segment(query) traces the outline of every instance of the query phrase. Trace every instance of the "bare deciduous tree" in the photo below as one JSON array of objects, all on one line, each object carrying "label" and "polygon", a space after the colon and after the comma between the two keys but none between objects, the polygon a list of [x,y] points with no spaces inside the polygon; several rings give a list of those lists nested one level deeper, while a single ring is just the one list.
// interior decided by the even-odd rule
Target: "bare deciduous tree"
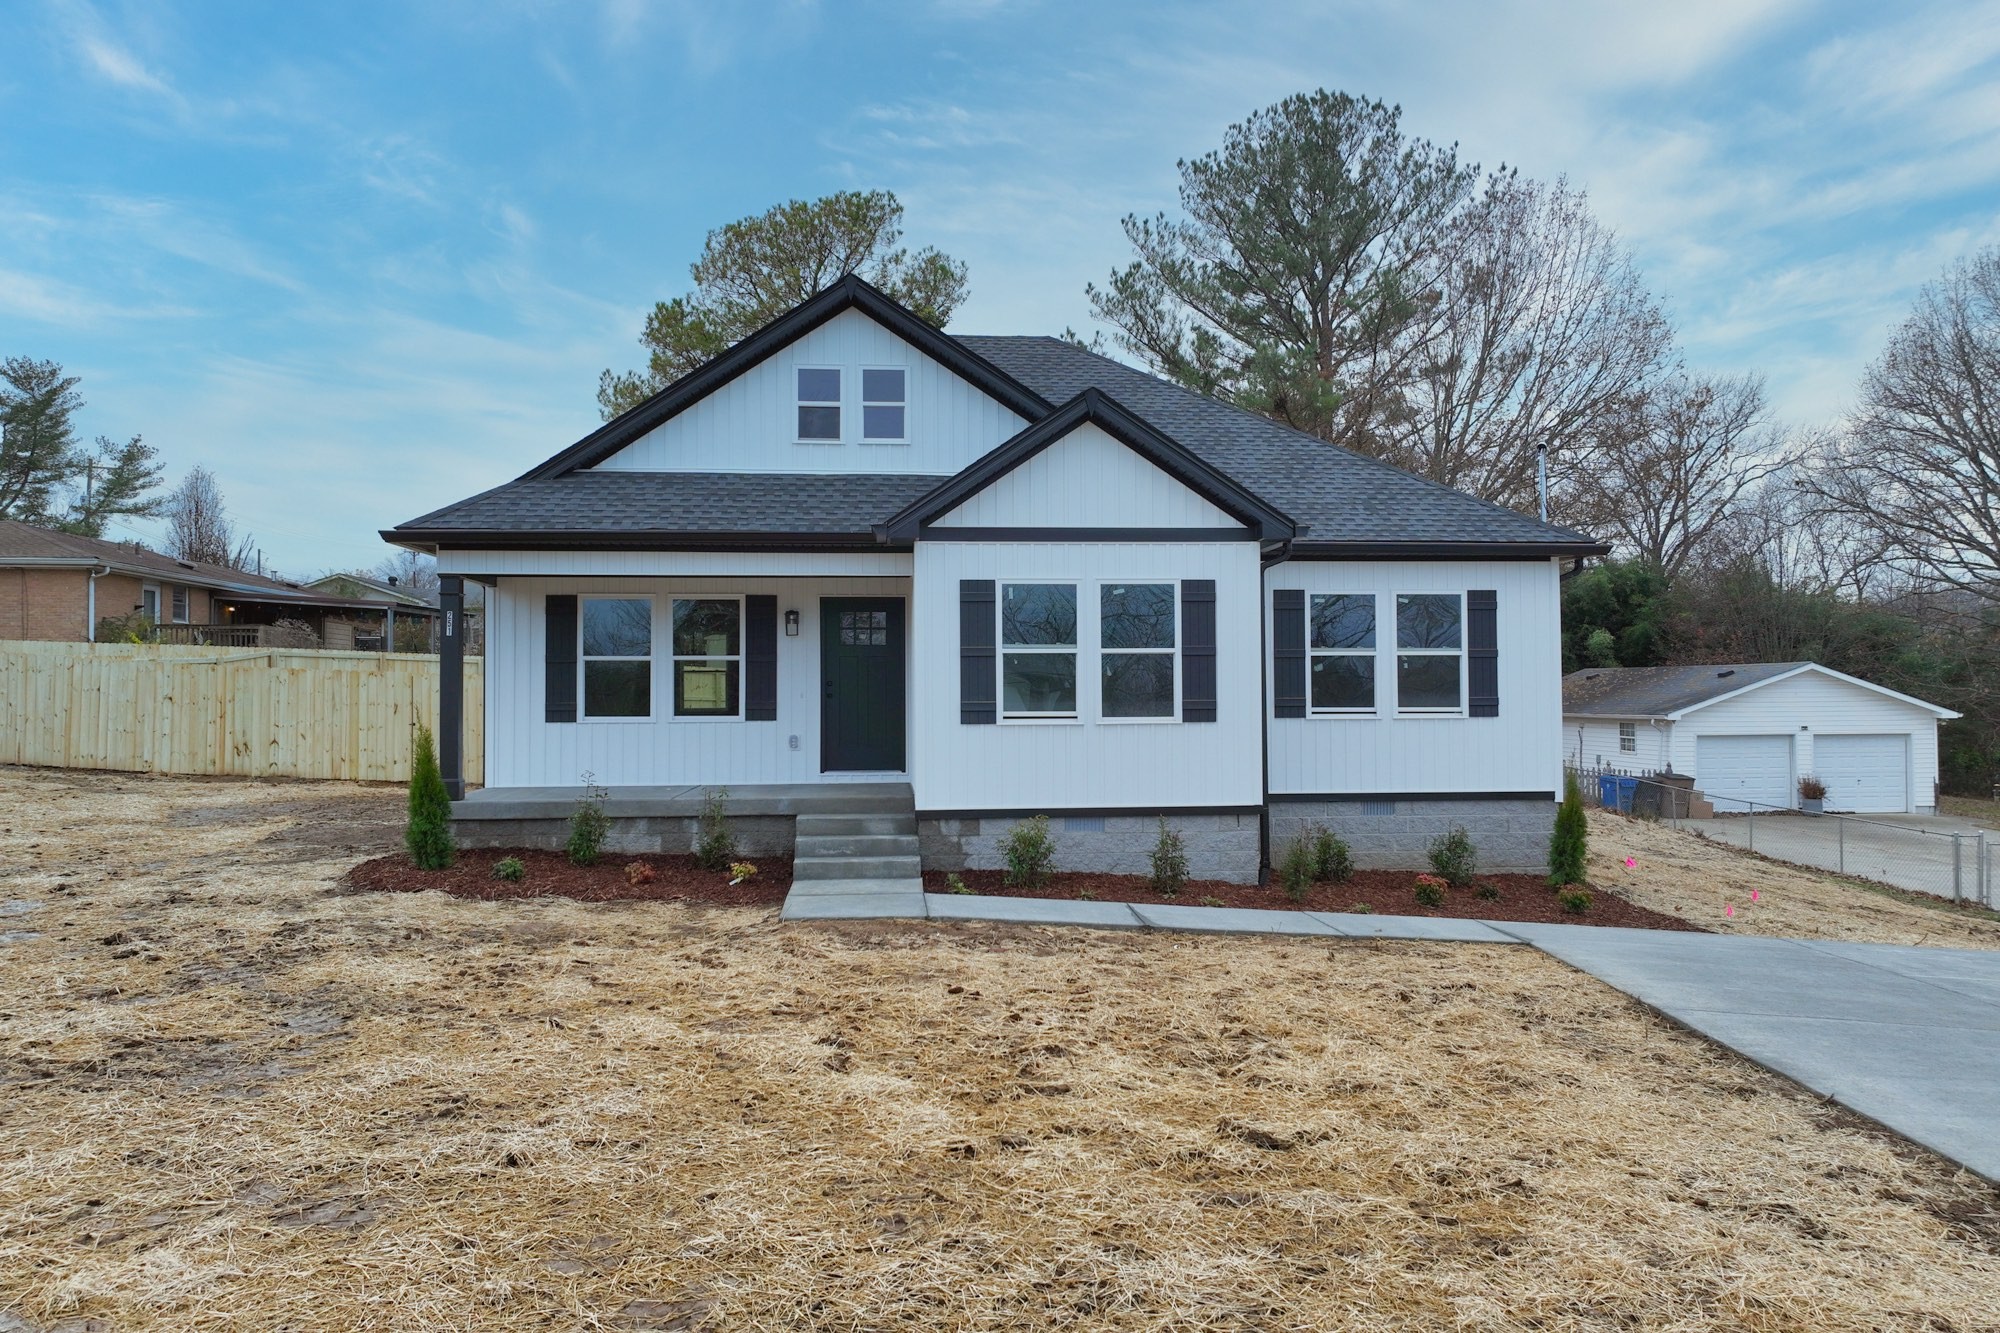
[{"label": "bare deciduous tree", "polygon": [[199,465],[190,470],[180,485],[168,499],[165,511],[168,522],[167,553],[180,560],[236,567],[238,551],[221,492],[212,473]]},{"label": "bare deciduous tree", "polygon": [[1592,452],[1589,464],[1567,479],[1561,505],[1566,516],[1612,538],[1628,556],[1648,562],[1674,580],[1712,537],[1728,529],[1748,505],[1761,482],[1795,461],[1779,430],[1771,424],[1761,381],[1751,377],[1707,379],[1679,373],[1660,381],[1626,404],[1624,419],[1614,423],[1615,441]]},{"label": "bare deciduous tree", "polygon": [[1966,589],[1989,601],[2000,602],[2000,246],[1961,261],[1919,296],[1914,309],[1864,379],[1861,407],[1845,432],[1820,454],[1820,466],[1806,484],[1825,509],[1875,534],[1891,563],[1937,586]]},{"label": "bare deciduous tree", "polygon": [[1447,240],[1440,287],[1444,294],[1423,331],[1416,372],[1406,389],[1402,429],[1389,432],[1384,456],[1411,471],[1477,495],[1528,510],[1535,506],[1536,445],[1546,443],[1557,475],[1584,465],[1587,449],[1612,443],[1615,429],[1629,421],[1628,403],[1669,354],[1672,332],[1616,238],[1591,217],[1583,193],[1509,176],[1494,177],[1480,205],[1460,217]]}]

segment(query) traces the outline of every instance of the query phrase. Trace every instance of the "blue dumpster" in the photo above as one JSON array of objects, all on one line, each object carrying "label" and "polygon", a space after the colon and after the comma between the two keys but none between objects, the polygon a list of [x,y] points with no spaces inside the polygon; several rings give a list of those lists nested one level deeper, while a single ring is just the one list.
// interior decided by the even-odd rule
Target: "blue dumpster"
[{"label": "blue dumpster", "polygon": [[1638,778],[1611,774],[1599,774],[1599,789],[1600,803],[1603,808],[1630,815],[1638,784]]}]

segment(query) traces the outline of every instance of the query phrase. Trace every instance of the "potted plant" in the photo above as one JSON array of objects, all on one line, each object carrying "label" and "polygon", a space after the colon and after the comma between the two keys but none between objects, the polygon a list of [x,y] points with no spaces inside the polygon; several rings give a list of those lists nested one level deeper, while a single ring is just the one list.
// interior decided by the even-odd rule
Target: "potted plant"
[{"label": "potted plant", "polygon": [[1824,783],[1815,776],[1805,775],[1798,780],[1798,792],[1801,810],[1806,814],[1817,815],[1823,812],[1824,802],[1828,790]]}]

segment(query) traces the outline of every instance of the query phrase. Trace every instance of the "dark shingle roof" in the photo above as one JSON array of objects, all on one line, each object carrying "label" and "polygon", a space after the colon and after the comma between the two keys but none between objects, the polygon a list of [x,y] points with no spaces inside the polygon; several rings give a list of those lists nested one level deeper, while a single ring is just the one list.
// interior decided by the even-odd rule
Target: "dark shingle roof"
[{"label": "dark shingle roof", "polygon": [[1563,704],[1565,716],[1664,717],[1700,703],[1812,664],[1790,661],[1784,663],[1726,664],[1640,668],[1591,668],[1569,674],[1563,680]]},{"label": "dark shingle roof", "polygon": [[1058,338],[968,335],[957,340],[1045,398],[1058,403],[1094,386],[1307,527],[1300,546],[1324,542],[1485,542],[1593,544],[1587,535],[1550,525],[1287,428],[1248,411],[1191,391]]},{"label": "dark shingle roof", "polygon": [[242,599],[315,605],[366,607],[372,603],[320,592],[301,584],[211,563],[183,561],[133,543],[122,543],[61,532],[11,520],[0,520],[0,567],[14,561],[94,563],[162,581],[229,591]]},{"label": "dark shingle roof", "polygon": [[674,534],[725,536],[748,534],[846,536],[873,540],[872,526],[939,484],[940,478],[926,475],[668,473],[582,470],[554,477],[521,479],[409,521],[402,527],[432,533],[552,532],[609,538]]}]

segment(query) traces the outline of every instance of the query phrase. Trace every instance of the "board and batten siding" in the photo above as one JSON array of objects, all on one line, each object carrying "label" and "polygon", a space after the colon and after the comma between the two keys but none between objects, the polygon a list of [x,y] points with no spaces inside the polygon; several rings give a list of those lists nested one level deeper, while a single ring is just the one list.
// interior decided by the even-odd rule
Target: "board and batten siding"
[{"label": "board and batten siding", "polygon": [[[893,578],[768,578],[679,576],[657,577],[504,577],[487,593],[486,772],[487,786],[576,786],[586,771],[601,785],[697,784],[716,785],[849,780],[850,775],[820,773],[820,598],[840,596],[908,596],[909,580]],[[550,595],[653,597],[654,717],[551,723],[545,720],[545,598]],[[679,595],[738,595],[775,594],[779,621],[777,645],[777,719],[759,722],[672,717],[669,598]],[[785,611],[798,610],[802,624],[797,636],[782,633]]]},{"label": "board and batten siding", "polygon": [[[1467,793],[1559,792],[1562,781],[1561,648],[1558,568],[1553,562],[1287,561],[1265,572],[1265,603],[1273,589],[1299,589],[1311,593],[1372,593],[1377,595],[1377,713],[1372,716],[1270,718],[1270,789],[1274,794]],[[1478,588],[1497,591],[1498,717],[1395,716],[1394,594],[1403,593],[1464,593]],[[1267,691],[1273,647],[1267,638],[1264,650]]]},{"label": "board and batten siding", "polygon": [[1564,722],[1564,761],[1586,768],[1607,767],[1635,774],[1662,771],[1668,764],[1671,724],[1651,722],[1645,719],[1633,719],[1635,751],[1620,750],[1619,724],[1617,720],[1571,717]]},{"label": "board and batten siding", "polygon": [[[1246,541],[1194,543],[1052,543],[918,542],[913,615],[912,740],[916,802],[920,812],[1251,807],[1261,803],[1258,665],[1258,545]],[[1217,721],[1096,721],[1096,587],[1106,581],[1164,581],[1209,578],[1216,582]],[[963,580],[1073,582],[1079,586],[1079,720],[965,724],[959,719],[959,595]]]},{"label": "board and batten siding", "polygon": [[1671,755],[1675,772],[1694,774],[1698,788],[1701,776],[1696,760],[1696,739],[1702,735],[1791,735],[1796,775],[1814,774],[1814,740],[1823,734],[1908,735],[1908,785],[1912,804],[1919,810],[1933,809],[1938,775],[1937,719],[1931,711],[1817,672],[1808,671],[1687,712],[1673,727]]},{"label": "board and batten siding", "polygon": [[[600,463],[597,470],[666,472],[955,474],[1027,425],[1021,418],[860,311],[848,310],[792,343]],[[842,443],[799,443],[797,436],[796,368],[839,368],[842,372]],[[906,443],[861,443],[862,368],[906,369]]]},{"label": "board and batten siding", "polygon": [[939,527],[1241,527],[1237,520],[1092,424],[1085,423],[998,479],[935,522]]}]

